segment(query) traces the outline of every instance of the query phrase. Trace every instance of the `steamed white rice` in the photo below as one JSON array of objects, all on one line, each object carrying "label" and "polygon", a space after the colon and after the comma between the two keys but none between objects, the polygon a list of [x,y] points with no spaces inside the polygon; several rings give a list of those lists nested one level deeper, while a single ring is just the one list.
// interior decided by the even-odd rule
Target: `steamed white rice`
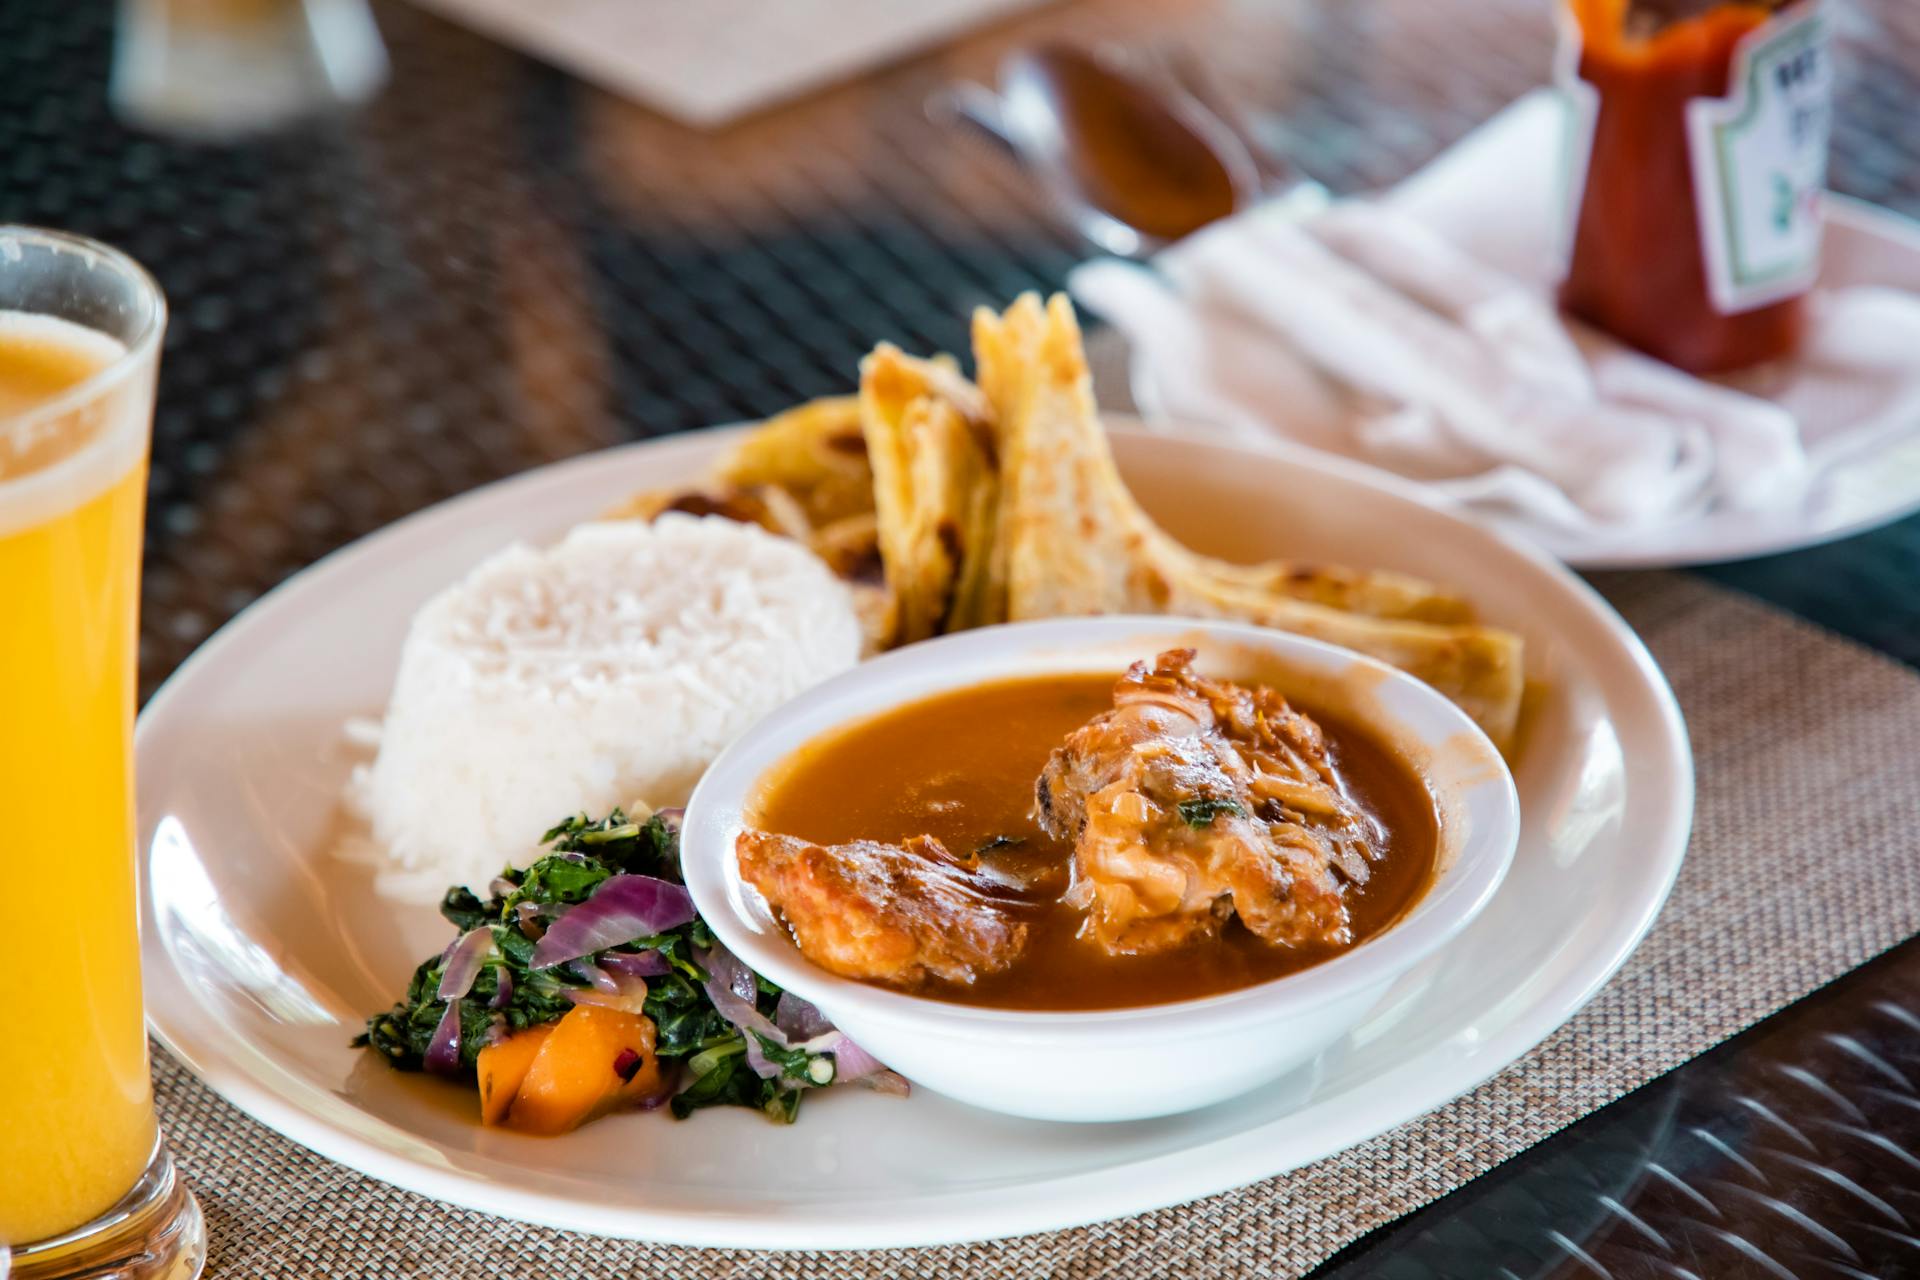
[{"label": "steamed white rice", "polygon": [[656,807],[682,804],[719,751],[767,711],[858,660],[861,633],[847,590],[817,557],[796,543],[723,518],[666,514],[655,521],[585,524],[549,550],[514,545],[423,606],[411,625],[375,760],[356,780],[357,803],[368,820],[381,862],[380,889],[396,896],[433,899],[454,883],[482,893],[504,864],[527,862],[543,829],[572,811],[600,812],[640,800]]}]

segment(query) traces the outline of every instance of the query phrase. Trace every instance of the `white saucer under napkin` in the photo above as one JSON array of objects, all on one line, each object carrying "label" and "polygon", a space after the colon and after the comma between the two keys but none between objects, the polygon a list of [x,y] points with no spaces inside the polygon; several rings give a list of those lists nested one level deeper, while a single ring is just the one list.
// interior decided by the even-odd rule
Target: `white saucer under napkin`
[{"label": "white saucer under napkin", "polygon": [[1223,221],[1171,247],[1146,266],[1106,259],[1084,265],[1070,277],[1075,297],[1126,334],[1133,352],[1135,393],[1151,418],[1210,426],[1246,441],[1284,438],[1360,459],[1420,481],[1576,563],[1674,563],[1751,554],[1830,537],[1920,504],[1920,466],[1901,460],[1897,494],[1843,482],[1842,469],[1905,443],[1920,444],[1920,291],[1920,238],[1897,219],[1832,199],[1827,254],[1809,342],[1793,359],[1727,379],[1698,380],[1559,315],[1552,303],[1558,194],[1553,182],[1562,110],[1554,93],[1525,96],[1407,182],[1375,199],[1332,202],[1303,191]]}]

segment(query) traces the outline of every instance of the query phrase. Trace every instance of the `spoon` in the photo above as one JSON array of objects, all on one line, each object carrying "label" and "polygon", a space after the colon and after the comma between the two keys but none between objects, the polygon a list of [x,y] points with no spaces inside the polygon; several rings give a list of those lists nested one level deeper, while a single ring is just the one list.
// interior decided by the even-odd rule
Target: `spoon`
[{"label": "spoon", "polygon": [[1011,154],[1040,180],[1055,205],[1095,245],[1118,256],[1141,257],[1253,202],[1264,191],[1261,170],[1245,142],[1232,127],[1180,86],[1157,87],[1104,58],[1071,47],[1051,45],[1015,54],[1001,66],[999,93],[975,83],[956,84],[938,104],[951,119],[971,126]]}]

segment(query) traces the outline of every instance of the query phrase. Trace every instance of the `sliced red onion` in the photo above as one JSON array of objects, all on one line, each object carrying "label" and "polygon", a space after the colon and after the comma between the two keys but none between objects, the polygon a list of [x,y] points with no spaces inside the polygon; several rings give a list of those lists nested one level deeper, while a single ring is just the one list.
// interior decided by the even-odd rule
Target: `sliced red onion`
[{"label": "sliced red onion", "polygon": [[837,1083],[862,1083],[880,1092],[895,1093],[905,1096],[909,1089],[907,1082],[850,1039],[843,1037],[832,1051],[835,1061]]},{"label": "sliced red onion", "polygon": [[661,933],[693,920],[696,913],[690,894],[683,886],[649,876],[620,873],[601,883],[587,901],[567,910],[552,923],[536,945],[531,962],[533,969],[547,968],[643,937]]},{"label": "sliced red onion", "polygon": [[492,931],[485,926],[468,931],[450,948],[444,960],[443,974],[436,993],[437,998],[444,1000],[458,999],[467,995],[493,947]]},{"label": "sliced red onion", "polygon": [[431,1040],[423,1061],[426,1070],[445,1075],[458,1074],[460,1067],[461,1027],[460,1011],[462,1002],[457,998],[450,1000]]},{"label": "sliced red onion", "polygon": [[790,992],[783,992],[776,1010],[777,1024],[759,1013],[751,995],[742,995],[757,989],[751,970],[717,942],[713,950],[695,953],[695,961],[711,975],[703,987],[716,1009],[745,1036],[747,1062],[759,1077],[770,1080],[780,1074],[779,1067],[767,1059],[760,1036],[783,1049],[798,1049],[813,1055],[832,1054],[835,1063],[831,1083],[858,1082],[882,1092],[907,1094],[908,1083],[833,1027],[815,1006]]},{"label": "sliced red onion", "polygon": [[489,893],[491,897],[503,899],[510,896],[518,889],[517,885],[503,877],[494,877],[489,884]]},{"label": "sliced red onion", "polygon": [[582,959],[569,962],[569,968],[599,991],[611,994],[618,993],[620,988],[610,973],[590,962]]},{"label": "sliced red onion", "polygon": [[753,1008],[758,997],[758,983],[751,969],[730,952],[724,945],[716,942],[714,946],[703,954],[696,952],[696,962],[709,973],[711,980]]},{"label": "sliced red onion", "polygon": [[509,968],[503,965],[497,971],[497,991],[489,1003],[489,1008],[500,1009],[510,1003],[514,989],[514,982]]},{"label": "sliced red onion", "polygon": [[769,1080],[779,1074],[779,1067],[767,1060],[755,1037],[756,1032],[783,1048],[790,1047],[787,1038],[774,1023],[759,1012],[752,998],[758,986],[751,971],[717,941],[711,950],[695,952],[695,961],[710,975],[702,987],[718,1011],[745,1036],[747,1061],[758,1076]]},{"label": "sliced red onion", "polygon": [[833,1026],[815,1006],[790,991],[783,991],[776,1007],[774,1021],[790,1042],[811,1040],[834,1030]]},{"label": "sliced red onion", "polygon": [[638,953],[611,951],[604,952],[599,959],[599,966],[609,972],[619,975],[644,978],[664,975],[671,972],[671,964],[659,950],[649,949]]},{"label": "sliced red onion", "polygon": [[670,831],[678,832],[682,826],[685,811],[683,807],[669,807],[660,810],[656,810],[653,816],[658,817]]},{"label": "sliced red onion", "polygon": [[886,1069],[882,1063],[851,1040],[843,1036],[832,1051],[836,1060],[837,1076],[841,1081],[852,1081]]},{"label": "sliced red onion", "polygon": [[566,996],[574,1005],[592,1005],[637,1014],[644,1014],[648,987],[643,979],[623,977],[615,980],[612,990],[569,988],[564,991]]}]

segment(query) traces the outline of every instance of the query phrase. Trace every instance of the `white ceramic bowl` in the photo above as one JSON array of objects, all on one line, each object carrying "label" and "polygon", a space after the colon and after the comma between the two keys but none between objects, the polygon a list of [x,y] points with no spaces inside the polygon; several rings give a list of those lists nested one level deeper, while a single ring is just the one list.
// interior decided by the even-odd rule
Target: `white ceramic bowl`
[{"label": "white ceramic bowl", "polygon": [[[876,659],[816,688],[762,720],[712,766],[687,806],[682,849],[684,875],[700,910],[721,940],[750,966],[816,1004],[842,1031],[917,1084],[991,1110],[1044,1119],[1099,1121],[1141,1118],[1200,1108],[1255,1088],[1307,1063],[1356,1026],[1394,982],[1453,938],[1488,903],[1511,862],[1519,831],[1518,801],[1499,752],[1461,711],[1429,687],[1376,661],[1327,644],[1257,627],[1162,618],[1123,617],[1061,620],[993,627],[918,644]],[[805,743],[832,729],[938,692],[1016,676],[1056,672],[1119,672],[1133,661],[1181,645],[1199,649],[1198,667],[1208,675],[1261,679],[1324,705],[1334,705],[1400,750],[1426,776],[1440,815],[1439,872],[1423,898],[1399,921],[1345,954],[1305,971],[1225,995],[1133,1009],[1061,1013],[989,1009],[931,1000],[842,978],[810,964],[739,871],[734,851],[745,810],[765,772]]]}]

